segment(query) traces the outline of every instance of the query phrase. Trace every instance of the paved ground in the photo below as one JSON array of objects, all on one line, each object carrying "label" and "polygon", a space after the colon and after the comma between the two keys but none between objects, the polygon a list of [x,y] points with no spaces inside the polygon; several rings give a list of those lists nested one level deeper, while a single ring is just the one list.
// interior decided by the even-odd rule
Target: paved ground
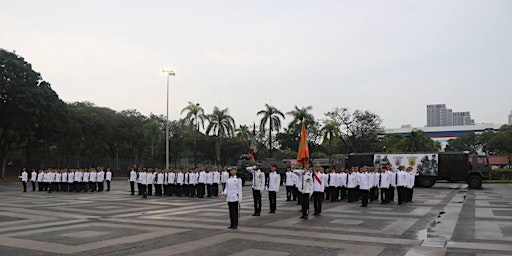
[{"label": "paved ground", "polygon": [[294,202],[285,202],[283,191],[278,194],[277,214],[267,214],[268,202],[264,197],[262,217],[252,217],[252,197],[248,186],[244,187],[245,198],[243,203],[239,231],[228,231],[227,204],[219,199],[207,199],[167,197],[152,197],[148,199],[128,195],[126,181],[115,181],[111,192],[89,193],[52,193],[36,192],[20,193],[20,183],[0,183],[0,255],[145,255],[263,255],[267,256],[298,255],[512,255],[512,184],[489,184],[482,190],[468,190],[464,184],[439,184],[430,189],[415,188],[414,203],[405,206],[372,204],[367,208],[360,208],[359,204],[343,202],[331,203],[325,202],[322,216],[305,221],[299,219],[298,207]]}]

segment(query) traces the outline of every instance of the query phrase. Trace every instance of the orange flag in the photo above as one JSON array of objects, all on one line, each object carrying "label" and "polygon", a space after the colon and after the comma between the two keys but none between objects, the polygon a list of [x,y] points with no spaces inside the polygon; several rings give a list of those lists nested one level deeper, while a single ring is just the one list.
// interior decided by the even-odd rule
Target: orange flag
[{"label": "orange flag", "polygon": [[307,139],[306,126],[304,121],[302,122],[301,137],[297,158],[297,161],[304,167],[306,167],[309,161],[309,152]]}]

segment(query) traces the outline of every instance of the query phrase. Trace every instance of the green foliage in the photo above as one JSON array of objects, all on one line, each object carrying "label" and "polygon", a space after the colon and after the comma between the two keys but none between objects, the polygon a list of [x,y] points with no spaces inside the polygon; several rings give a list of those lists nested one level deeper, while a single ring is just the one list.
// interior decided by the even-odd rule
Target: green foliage
[{"label": "green foliage", "polygon": [[488,143],[488,150],[490,150],[498,153],[502,153],[506,154],[510,156],[512,155],[512,125],[505,125],[500,128],[500,129],[495,135],[495,136],[490,139]]},{"label": "green foliage", "polygon": [[491,176],[492,180],[512,180],[512,169],[494,169],[493,171],[492,169]]},{"label": "green foliage", "polygon": [[462,135],[454,139],[450,139],[446,147],[446,151],[468,151],[471,153],[475,153],[481,149],[486,150],[488,146],[488,142],[494,137],[494,132],[490,131],[477,135],[474,133],[470,133]]},{"label": "green foliage", "polygon": [[265,103],[265,108],[257,113],[258,117],[260,114],[262,117],[260,123],[260,131],[265,134],[265,126],[268,122],[269,126],[268,133],[268,139],[269,157],[272,157],[272,153],[273,145],[272,143],[273,131],[279,131],[281,128],[281,119],[286,119],[283,113],[275,107]]}]

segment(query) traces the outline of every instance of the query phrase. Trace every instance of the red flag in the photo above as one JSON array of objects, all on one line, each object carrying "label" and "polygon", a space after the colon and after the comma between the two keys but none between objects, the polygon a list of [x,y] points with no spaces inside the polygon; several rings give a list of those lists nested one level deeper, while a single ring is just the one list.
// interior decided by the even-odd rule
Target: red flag
[{"label": "red flag", "polygon": [[297,161],[304,167],[306,167],[309,161],[309,152],[307,138],[306,128],[305,121],[302,122],[301,137],[298,153],[297,156]]}]

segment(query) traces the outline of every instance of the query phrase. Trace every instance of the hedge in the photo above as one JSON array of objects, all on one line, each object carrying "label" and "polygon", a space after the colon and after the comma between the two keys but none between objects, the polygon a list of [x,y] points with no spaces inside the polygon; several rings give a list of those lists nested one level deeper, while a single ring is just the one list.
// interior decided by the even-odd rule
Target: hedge
[{"label": "hedge", "polygon": [[492,176],[491,179],[494,180],[512,180],[512,169],[495,169],[491,171]]}]

